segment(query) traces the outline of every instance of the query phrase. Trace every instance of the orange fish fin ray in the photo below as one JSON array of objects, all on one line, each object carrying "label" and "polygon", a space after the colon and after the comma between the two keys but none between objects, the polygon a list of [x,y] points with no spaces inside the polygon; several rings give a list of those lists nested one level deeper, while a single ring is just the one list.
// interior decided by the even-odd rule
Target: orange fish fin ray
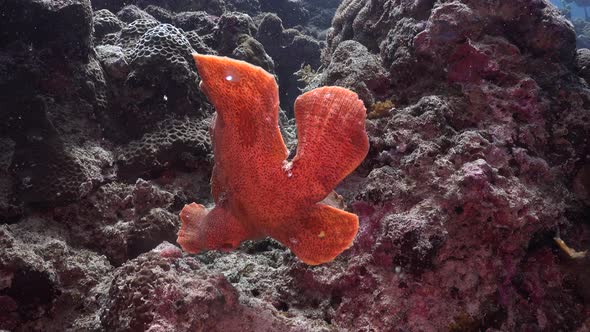
[{"label": "orange fish fin ray", "polygon": [[292,164],[292,173],[298,181],[294,187],[301,188],[306,188],[305,199],[314,202],[318,202],[328,195],[338,183],[354,170],[366,156],[369,146],[368,138],[365,129],[366,110],[362,102],[355,93],[345,88],[332,86],[315,89],[300,96],[295,103],[295,114],[298,136],[297,152]]},{"label": "orange fish fin ray", "polygon": [[309,210],[303,211],[291,220],[273,230],[271,236],[290,248],[293,253],[301,260],[307,264],[312,265],[317,265],[331,261],[343,251],[351,246],[358,230],[359,223],[357,215],[323,204],[315,204]]},{"label": "orange fish fin ray", "polygon": [[178,233],[177,242],[182,248],[183,250],[191,253],[195,253],[201,251],[195,240],[198,235],[199,226],[203,219],[208,213],[207,209],[202,204],[193,203],[185,205],[179,214],[181,221],[181,226]]},{"label": "orange fish fin ray", "polygon": [[229,211],[219,205],[208,211],[203,205],[192,203],[184,206],[180,214],[182,224],[178,234],[177,242],[181,245],[182,249],[190,253],[196,253],[206,250],[228,250],[235,249],[242,242],[248,239],[252,239],[257,237],[253,231],[248,229]]}]

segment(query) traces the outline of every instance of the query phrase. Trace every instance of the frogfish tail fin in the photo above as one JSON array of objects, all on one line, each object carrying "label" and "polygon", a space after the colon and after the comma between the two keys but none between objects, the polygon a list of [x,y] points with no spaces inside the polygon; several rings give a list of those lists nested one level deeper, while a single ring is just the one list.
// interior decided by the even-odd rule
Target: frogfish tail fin
[{"label": "frogfish tail fin", "polygon": [[272,232],[271,236],[290,248],[293,253],[301,260],[308,265],[316,265],[332,261],[337,256],[343,251],[351,246],[358,230],[359,224],[358,217],[354,214],[323,204],[315,204],[308,210],[302,211],[291,220],[286,221]]}]

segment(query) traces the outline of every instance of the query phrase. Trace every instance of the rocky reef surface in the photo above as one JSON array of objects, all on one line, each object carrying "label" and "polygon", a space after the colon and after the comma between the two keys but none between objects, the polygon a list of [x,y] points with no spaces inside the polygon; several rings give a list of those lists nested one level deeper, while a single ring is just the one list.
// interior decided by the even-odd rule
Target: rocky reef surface
[{"label": "rocky reef surface", "polygon": [[[590,264],[588,258],[570,258],[553,240],[557,236],[580,252],[590,245],[590,50],[577,48],[574,26],[546,1],[420,0],[269,1],[265,0],[171,1],[63,0],[0,0],[0,279],[0,330],[23,331],[574,331],[590,331]],[[313,268],[302,263],[278,243],[270,239],[245,243],[234,252],[184,255],[175,243],[179,211],[186,202],[211,202],[209,182],[212,157],[208,129],[213,110],[198,88],[198,77],[189,53],[196,52],[234,57],[256,64],[276,75],[281,87],[281,126],[290,149],[295,143],[291,106],[299,91],[323,85],[341,85],[356,91],[368,107],[367,129],[371,144],[369,155],[360,168],[336,189],[360,218],[360,230],[353,246],[333,262]]]}]

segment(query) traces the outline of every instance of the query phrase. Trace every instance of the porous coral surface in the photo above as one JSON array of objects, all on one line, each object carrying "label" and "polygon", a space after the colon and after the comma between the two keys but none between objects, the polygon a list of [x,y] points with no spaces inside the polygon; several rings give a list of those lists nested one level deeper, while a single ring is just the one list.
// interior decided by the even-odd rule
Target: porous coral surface
[{"label": "porous coral surface", "polygon": [[[548,1],[420,0],[269,1],[263,0],[184,1],[122,0],[0,0],[0,330],[19,331],[588,331],[590,327],[590,259],[569,257],[552,238],[559,237],[578,253],[589,248],[590,138],[590,54],[586,47],[585,23],[570,24]],[[209,251],[195,256],[182,253],[175,241],[180,222],[177,214],[185,203],[196,201],[211,205],[210,184],[212,157],[208,128],[214,111],[198,88],[199,78],[189,53],[194,52],[235,57],[263,67],[276,76],[281,86],[281,129],[290,150],[294,148],[294,126],[290,111],[298,90],[337,84],[357,92],[371,113],[366,123],[371,147],[367,159],[337,189],[352,212],[360,216],[360,229],[352,247],[329,264],[310,267],[297,260],[287,249],[271,239],[247,242],[232,252]]]}]

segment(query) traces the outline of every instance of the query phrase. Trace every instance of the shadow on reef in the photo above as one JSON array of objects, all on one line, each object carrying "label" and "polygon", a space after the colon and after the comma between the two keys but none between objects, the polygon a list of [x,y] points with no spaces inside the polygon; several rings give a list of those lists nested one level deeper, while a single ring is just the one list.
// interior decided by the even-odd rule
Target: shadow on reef
[{"label": "shadow on reef", "polygon": [[[0,0],[0,155],[0,330],[22,331],[116,331],[387,331],[556,330],[585,331],[589,329],[588,258],[571,258],[552,240],[556,236],[580,252],[589,246],[590,156],[590,52],[584,44],[586,22],[570,24],[548,1],[418,0],[271,1],[263,0],[176,1]],[[243,59],[275,74],[280,84],[281,128],[290,149],[296,144],[291,106],[300,89],[337,84],[357,91],[369,111],[366,124],[372,148],[362,167],[337,188],[360,219],[360,230],[353,246],[332,263],[311,268],[299,262],[279,244],[269,239],[246,243],[230,253],[210,252],[194,256],[183,254],[174,243],[179,225],[177,213],[187,201],[210,202],[211,145],[208,132],[213,110],[198,88],[199,78],[189,55],[194,51]]]}]

